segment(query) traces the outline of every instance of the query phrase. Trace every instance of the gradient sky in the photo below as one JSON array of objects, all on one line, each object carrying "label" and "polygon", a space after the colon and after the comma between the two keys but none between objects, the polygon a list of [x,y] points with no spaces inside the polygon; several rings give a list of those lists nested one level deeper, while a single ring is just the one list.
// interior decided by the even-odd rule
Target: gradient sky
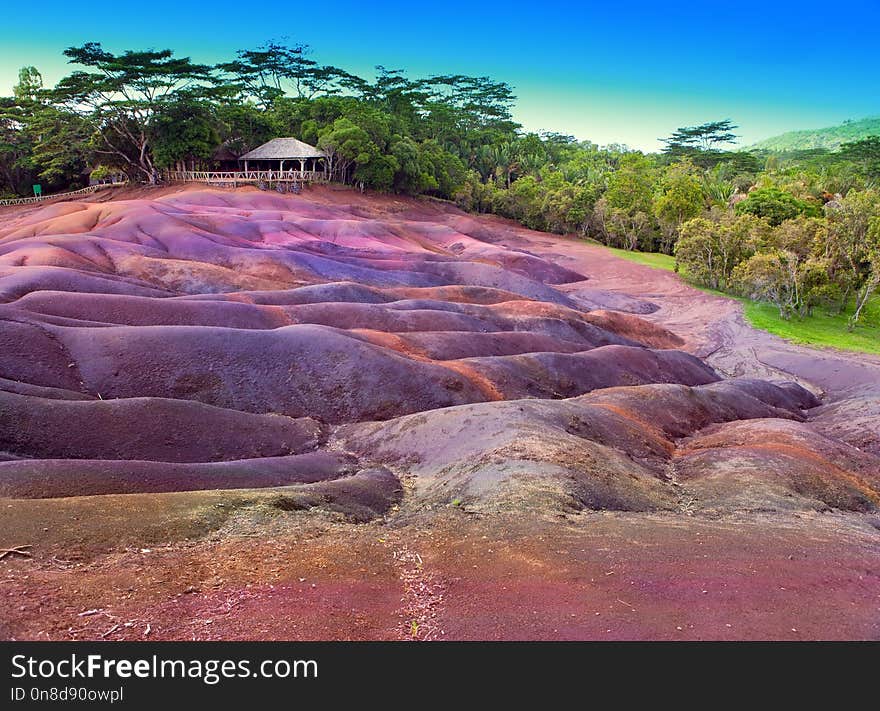
[{"label": "gradient sky", "polygon": [[880,114],[879,0],[755,2],[734,5],[706,2],[565,3],[552,0],[524,3],[512,1],[376,2],[337,0],[328,3],[156,0],[129,6],[91,0],[41,0],[12,14],[5,12],[0,31],[0,96],[9,94],[20,66],[33,63],[51,85],[71,69],[60,52],[67,46],[100,40],[109,51],[167,47],[206,64],[232,57],[236,49],[255,47],[267,40],[283,38],[312,45],[315,59],[368,77],[374,64],[406,69],[410,75],[453,73],[489,76],[510,83],[519,97],[514,117],[528,129],[560,131],[601,144],[619,142],[646,150],[656,150],[657,140],[679,126],[732,117],[744,145],[788,130],[820,127]]}]

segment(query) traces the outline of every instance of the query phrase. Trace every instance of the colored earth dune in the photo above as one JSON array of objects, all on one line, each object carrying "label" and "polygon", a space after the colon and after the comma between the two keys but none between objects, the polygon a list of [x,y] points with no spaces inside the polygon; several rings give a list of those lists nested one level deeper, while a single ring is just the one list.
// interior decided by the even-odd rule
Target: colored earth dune
[{"label": "colored earth dune", "polygon": [[[692,290],[674,276],[624,262],[585,242],[526,230],[503,220],[464,214],[446,203],[366,195],[321,187],[297,196],[192,187],[131,191],[114,198],[0,210],[0,501],[6,513],[0,532],[2,546],[29,545],[30,556],[7,555],[0,636],[19,639],[362,638],[875,638],[880,636],[880,436],[880,364],[876,359],[796,347],[745,327],[733,302]],[[611,579],[609,555],[629,576]],[[724,589],[721,600],[690,590]]]}]

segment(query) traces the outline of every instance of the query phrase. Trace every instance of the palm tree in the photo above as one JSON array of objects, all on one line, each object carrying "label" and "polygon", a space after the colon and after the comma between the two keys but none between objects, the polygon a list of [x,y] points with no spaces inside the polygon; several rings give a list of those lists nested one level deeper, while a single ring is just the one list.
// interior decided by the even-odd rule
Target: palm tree
[{"label": "palm tree", "polygon": [[513,174],[519,171],[519,158],[514,145],[510,142],[506,142],[491,146],[489,154],[494,164],[496,176],[504,179],[507,189],[511,184]]}]

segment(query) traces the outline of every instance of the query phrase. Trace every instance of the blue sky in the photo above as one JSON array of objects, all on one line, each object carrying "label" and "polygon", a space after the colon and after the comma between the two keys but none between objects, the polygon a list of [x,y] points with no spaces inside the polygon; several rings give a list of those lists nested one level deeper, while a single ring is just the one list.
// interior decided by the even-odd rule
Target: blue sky
[{"label": "blue sky", "polygon": [[679,126],[730,117],[738,124],[743,145],[791,129],[816,128],[880,113],[880,54],[877,50],[880,4],[875,0],[853,0],[845,4],[810,0],[727,4],[696,2],[565,3],[549,0],[539,3],[446,0],[438,3],[402,2],[263,3],[220,0],[199,3],[165,0],[127,5],[92,1],[43,0],[0,24],[0,95],[9,93],[20,65],[37,65],[50,85],[70,70],[60,52],[67,46],[100,40],[108,50],[169,47],[206,64],[233,56],[235,51],[284,37],[313,46],[315,59],[367,76],[375,64],[407,69],[412,76],[433,73],[485,74],[512,84],[519,99],[514,116],[530,130],[557,130],[602,144],[620,142],[650,151],[657,148],[656,140]]}]

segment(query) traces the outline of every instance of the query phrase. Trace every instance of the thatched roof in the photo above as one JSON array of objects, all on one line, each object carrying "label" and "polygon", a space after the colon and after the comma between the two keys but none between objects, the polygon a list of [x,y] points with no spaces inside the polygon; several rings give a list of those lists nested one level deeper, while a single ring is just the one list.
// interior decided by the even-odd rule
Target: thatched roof
[{"label": "thatched roof", "polygon": [[315,147],[294,138],[276,138],[239,157],[239,161],[250,160],[271,160],[312,158],[325,157],[324,153]]}]

